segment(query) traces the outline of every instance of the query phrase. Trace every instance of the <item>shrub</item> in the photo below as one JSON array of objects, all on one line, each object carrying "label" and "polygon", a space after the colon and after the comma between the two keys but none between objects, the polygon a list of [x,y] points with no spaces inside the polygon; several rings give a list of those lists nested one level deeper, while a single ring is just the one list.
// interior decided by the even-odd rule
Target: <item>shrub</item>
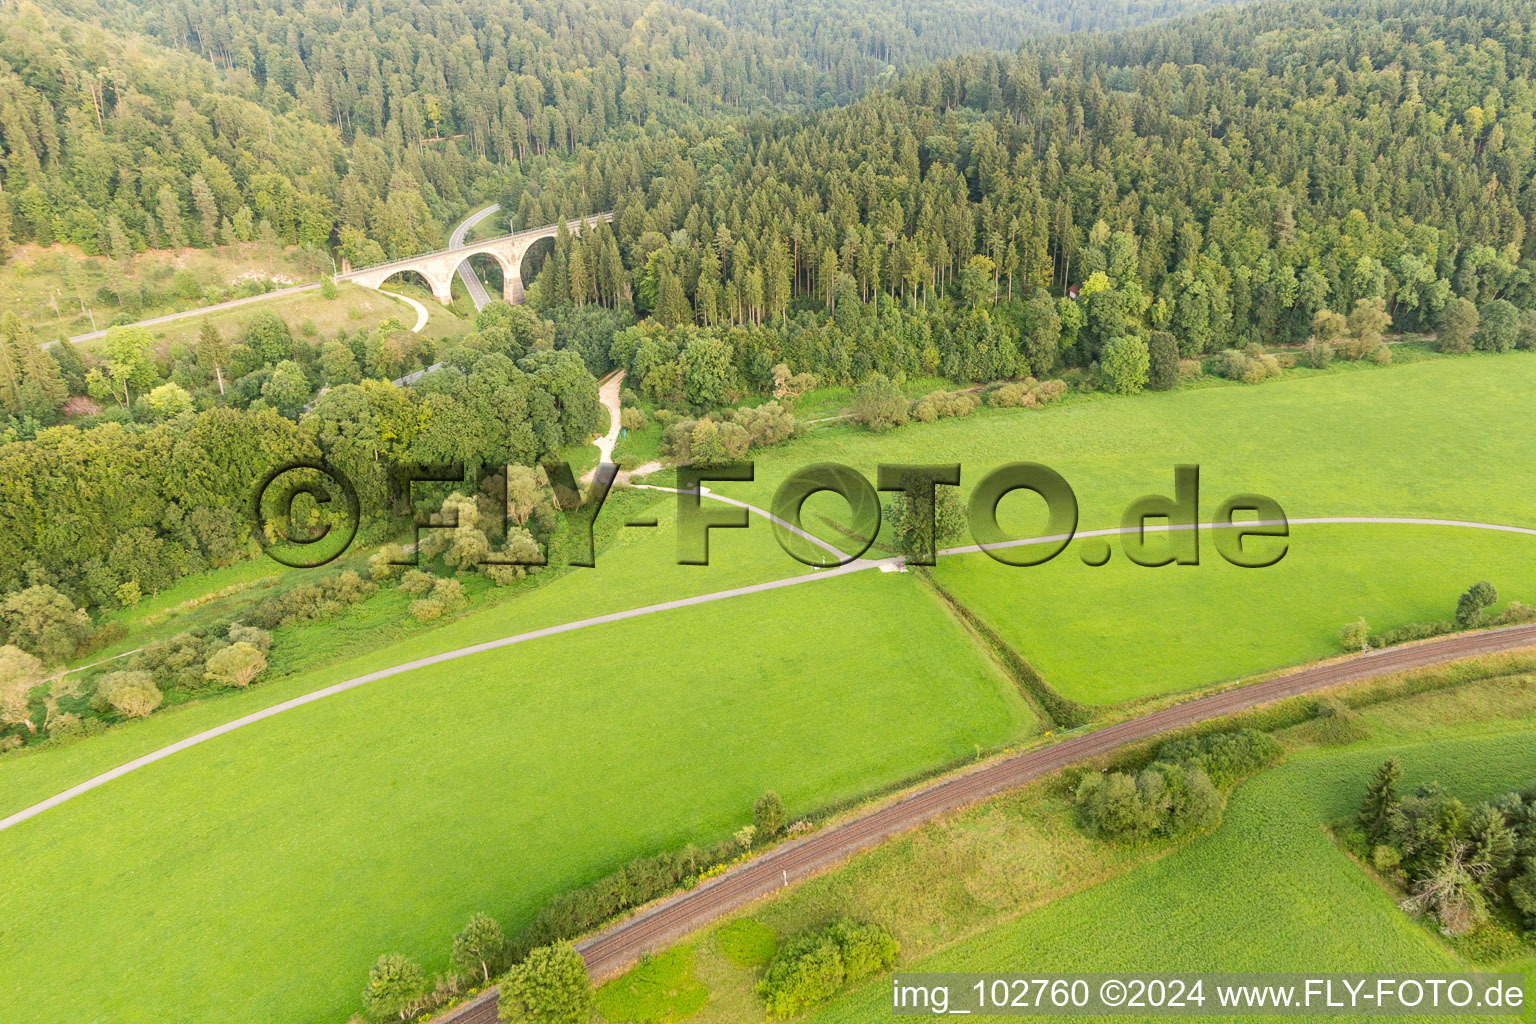
[{"label": "shrub", "polygon": [[265,670],[267,663],[265,655],[253,643],[238,641],[220,650],[207,660],[206,677],[216,683],[244,688]]},{"label": "shrub", "polygon": [[259,628],[238,623],[233,623],[228,627],[227,636],[231,643],[245,642],[255,647],[262,653],[266,653],[270,650],[272,642],[271,634],[267,631]]},{"label": "shrub", "polygon": [[1461,354],[1469,351],[1479,325],[1479,314],[1475,305],[1467,299],[1459,297],[1449,301],[1442,310],[1437,337],[1437,344],[1440,351],[1450,354]]},{"label": "shrub", "polygon": [[997,407],[1024,407],[1031,408],[1052,404],[1061,400],[1067,391],[1066,381],[1056,379],[1041,382],[1030,376],[1023,381],[1005,384],[993,391],[989,397],[990,404]]},{"label": "shrub", "polygon": [[25,724],[31,732],[36,730],[30,718],[30,703],[31,691],[42,682],[43,670],[41,660],[13,645],[0,646],[0,722],[8,724]]},{"label": "shrub", "polygon": [[1459,597],[1455,615],[1456,623],[1464,629],[1477,625],[1483,618],[1486,612],[1497,600],[1497,591],[1491,584],[1485,581],[1477,582]]},{"label": "shrub", "polygon": [[418,569],[411,569],[403,574],[399,585],[399,589],[409,595],[420,596],[429,593],[433,588],[436,578],[430,574]]},{"label": "shrub", "polygon": [[141,669],[108,673],[98,683],[92,706],[101,711],[109,707],[130,718],[148,717],[163,701],[163,694],[155,684],[150,673]]},{"label": "shrub", "polygon": [[637,407],[626,407],[621,409],[620,418],[620,425],[627,430],[643,430],[647,427],[649,420],[644,410]]},{"label": "shrub", "polygon": [[367,568],[370,579],[377,583],[382,583],[401,574],[406,567],[398,563],[403,562],[405,555],[404,549],[399,545],[390,543],[384,545],[367,559]]},{"label": "shrub", "polygon": [[1520,314],[1514,305],[1505,299],[1495,299],[1483,305],[1479,310],[1479,326],[1472,343],[1480,350],[1499,353],[1508,352],[1515,346],[1520,330]]},{"label": "shrub", "polygon": [[69,660],[86,648],[92,639],[94,628],[86,612],[53,587],[44,584],[33,586],[7,596],[0,605],[0,638],[48,662]]},{"label": "shrub", "polygon": [[1113,338],[1105,347],[1101,358],[1100,369],[1105,389],[1115,394],[1132,395],[1140,392],[1149,379],[1150,356],[1147,344],[1138,337],[1127,336]]},{"label": "shrub", "polygon": [[797,436],[802,430],[801,425],[786,406],[777,401],[770,401],[754,408],[743,408],[729,411],[724,414],[726,421],[745,431],[748,447],[753,448],[767,447]]},{"label": "shrub", "polygon": [[1515,344],[1519,350],[1536,350],[1536,309],[1521,310]]},{"label": "shrub", "polygon": [[420,1004],[427,989],[427,979],[420,965],[402,954],[380,955],[370,972],[367,984],[362,994],[362,1002],[365,1014],[372,1020],[380,1021],[396,1018],[404,1022]]},{"label": "shrub", "polygon": [[843,964],[845,983],[855,982],[885,969],[894,963],[899,952],[899,945],[893,936],[882,926],[875,924],[860,925],[847,918],[834,923],[827,931],[837,945]]},{"label": "shrub", "polygon": [[1391,363],[1393,358],[1391,349],[1384,343],[1377,346],[1370,354],[1370,358],[1372,362],[1378,365],[1387,365]]},{"label": "shrub", "polygon": [[1166,809],[1161,803],[1163,797],[1161,777],[1145,773],[1145,785],[1137,785],[1144,780],[1121,772],[1086,775],[1076,788],[1075,802],[1084,824],[1090,833],[1105,838],[1143,838],[1150,835],[1159,825]]},{"label": "shrub", "polygon": [[418,621],[423,622],[432,621],[459,610],[467,604],[467,599],[459,581],[449,578],[435,580],[429,596],[425,596],[413,601],[409,607],[410,614]]},{"label": "shrub", "polygon": [[899,385],[879,373],[872,373],[856,390],[853,405],[853,418],[875,432],[881,432],[906,423],[909,415],[908,403]]},{"label": "shrub", "polygon": [[798,1015],[834,994],[846,984],[857,981],[892,966],[899,952],[899,945],[885,928],[876,924],[860,924],[848,919],[842,919],[821,930],[803,933],[784,944],[770,962],[756,990],[764,999],[770,1015],[783,1019]]},{"label": "shrub", "polygon": [[1315,701],[1313,719],[1313,736],[1318,742],[1330,745],[1348,743],[1364,737],[1370,732],[1358,713],[1342,701],[1332,697],[1323,697]]},{"label": "shrub", "polygon": [[376,585],[362,579],[354,570],[347,570],[331,578],[296,585],[284,593],[264,600],[249,615],[254,625],[268,630],[295,623],[318,620],[340,613],[349,605],[365,600],[377,591]]},{"label": "shrub", "polygon": [[770,1016],[785,1019],[800,1015],[812,1006],[829,998],[845,983],[845,970],[838,942],[828,931],[799,935],[785,944],[769,964],[764,976],[757,986],[757,992],[765,1001]]},{"label": "shrub", "polygon": [[1277,359],[1273,356],[1263,352],[1259,345],[1251,344],[1243,350],[1231,349],[1224,350],[1213,359],[1212,372],[1222,377],[1250,384],[1257,383],[1270,377],[1279,377],[1283,372]]},{"label": "shrub", "polygon": [[1536,856],[1524,858],[1520,872],[1507,884],[1512,906],[1519,911],[1527,928],[1536,931]]},{"label": "shrub", "polygon": [[506,951],[506,941],[499,924],[483,912],[474,916],[454,938],[452,946],[451,959],[454,965],[466,974],[479,974],[483,982],[488,982],[492,974],[499,973],[502,967]]},{"label": "shrub", "polygon": [[1167,741],[1158,748],[1156,760],[1193,766],[1204,771],[1216,786],[1225,789],[1247,776],[1278,762],[1284,754],[1283,747],[1267,733],[1250,728],[1232,732],[1222,732]]},{"label": "shrub", "polygon": [[1308,366],[1317,369],[1326,368],[1331,362],[1334,356],[1334,347],[1327,342],[1312,338],[1306,345],[1303,351],[1304,359]]},{"label": "shrub", "polygon": [[1189,358],[1187,359],[1181,359],[1178,366],[1180,376],[1192,378],[1199,377],[1204,374],[1204,366],[1200,359]]},{"label": "shrub", "polygon": [[779,835],[785,828],[787,817],[784,805],[778,794],[770,790],[755,802],[753,810],[753,822],[757,835],[770,839]]},{"label": "shrub", "polygon": [[1339,639],[1345,651],[1364,651],[1370,649],[1369,638],[1369,631],[1367,621],[1362,617],[1346,625],[1339,630]]},{"label": "shrub", "polygon": [[509,970],[499,983],[500,990],[498,1010],[500,1021],[521,1024],[586,1024],[594,1003],[594,993],[585,963],[570,943],[562,942],[532,950],[524,960]]}]

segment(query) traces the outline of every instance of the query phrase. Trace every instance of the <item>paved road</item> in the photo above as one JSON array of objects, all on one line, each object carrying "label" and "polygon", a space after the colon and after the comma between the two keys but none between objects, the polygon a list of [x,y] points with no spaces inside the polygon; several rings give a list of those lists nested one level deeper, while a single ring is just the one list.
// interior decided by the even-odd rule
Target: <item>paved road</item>
[{"label": "paved road", "polygon": [[[533,640],[643,616],[806,584],[872,569],[898,567],[902,560],[895,558],[861,559],[820,571],[608,613],[501,638],[398,664],[305,694],[209,729],[134,759],[0,820],[0,830],[8,829],[131,772],[248,725],[373,682],[418,669]],[[1536,529],[1451,520],[1400,518],[1341,517],[1290,520],[1291,524],[1321,524],[1350,523],[1451,526],[1536,535]],[[793,529],[767,511],[705,490],[705,496],[745,508],[757,515]],[[1078,536],[1102,536],[1130,532],[1119,528],[1086,532]],[[997,547],[1047,542],[1050,538],[1030,538]],[[940,551],[945,556],[978,550],[973,546]],[[825,542],[806,534],[806,538],[830,551],[838,550]],[[1250,523],[1200,525],[1207,528],[1242,527]]]},{"label": "paved road", "polygon": [[[1536,646],[1536,625],[1522,625],[1346,657],[1251,685],[1200,698],[1060,741],[941,781],[863,815],[776,848],[749,863],[605,929],[577,944],[593,979],[599,981],[626,969],[644,951],[653,951],[797,879],[839,863],[852,854],[934,818],[1062,768],[1181,727],[1322,688],[1460,659]],[[438,1019],[437,1024],[487,1024],[495,1020],[496,990],[492,988],[474,1001]]]},{"label": "paved road", "polygon": [[419,333],[428,322],[429,316],[427,308],[420,302],[403,294],[379,289],[380,293],[400,300],[409,305],[416,314],[417,318],[415,325],[410,329],[412,333]]},{"label": "paved road", "polygon": [[[457,274],[466,287],[477,311],[484,308],[491,298],[469,262],[465,261],[457,268]],[[454,229],[449,239],[449,249],[456,248],[464,245],[468,231],[487,217],[495,213],[500,209],[499,204],[491,205],[471,214]]]},{"label": "paved road", "polygon": [[[282,288],[260,294],[152,318],[136,322],[134,326],[148,327],[177,320],[216,313],[248,304],[300,293],[319,288],[320,282]],[[104,337],[107,333],[106,328],[70,337],[71,343],[92,340]],[[47,348],[53,342],[46,342],[41,346]]]}]

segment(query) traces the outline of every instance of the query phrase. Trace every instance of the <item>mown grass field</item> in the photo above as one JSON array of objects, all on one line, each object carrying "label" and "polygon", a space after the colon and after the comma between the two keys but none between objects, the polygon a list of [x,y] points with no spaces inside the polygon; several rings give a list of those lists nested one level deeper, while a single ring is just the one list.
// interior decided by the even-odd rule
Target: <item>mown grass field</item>
[{"label": "mown grass field", "polygon": [[[1289,516],[1372,515],[1450,516],[1524,525],[1536,524],[1530,496],[1536,488],[1536,460],[1528,459],[1523,441],[1536,426],[1536,353],[1516,352],[1505,355],[1436,359],[1385,368],[1351,364],[1330,372],[1275,380],[1254,386],[1214,386],[1131,397],[1087,396],[1042,410],[979,409],[969,417],[908,425],[879,435],[845,422],[822,427],[795,443],[756,452],[757,480],[752,484],[719,485],[722,491],[766,506],[779,483],[794,469],[818,461],[845,462],[874,479],[877,463],[961,462],[963,495],[997,464],[1024,460],[1044,463],[1060,472],[1077,492],[1082,530],[1118,526],[1123,509],[1142,494],[1172,494],[1174,465],[1200,464],[1202,509],[1209,514],[1229,494],[1258,491],[1277,500]],[[1013,522],[1022,532],[1043,521],[1021,495]]]},{"label": "mown grass field", "polygon": [[0,948],[0,999],[39,1021],[305,1021],[347,1018],[373,956],[398,949],[440,969],[453,931],[476,910],[489,910],[515,929],[558,889],[583,883],[637,854],[726,836],[749,820],[752,799],[774,787],[796,814],[1028,736],[1037,728],[1023,700],[912,577],[873,574],[807,585],[790,600],[775,592],[543,640],[390,679],[236,732],[168,759],[0,834],[0,857],[9,867],[0,889],[7,911]]},{"label": "mown grass field", "polygon": [[[1403,765],[1405,789],[1435,779],[1469,802],[1526,784],[1536,775],[1536,748],[1531,730],[1511,734],[1305,753],[1241,786],[1217,830],[1139,869],[1025,915],[906,968],[919,971],[1020,972],[1455,972],[1473,969],[1449,949],[1431,927],[1400,912],[1390,895],[1334,844],[1323,825],[1352,813],[1371,771],[1389,754]],[[877,981],[810,1016],[819,1024],[884,1020],[890,1016],[888,987]]]},{"label": "mown grass field", "polygon": [[1284,559],[1263,570],[1235,567],[1218,556],[1207,537],[1200,565],[1148,568],[1132,564],[1116,546],[1109,563],[1097,568],[1084,564],[1077,552],[1094,541],[1078,541],[1047,565],[1023,568],[1005,566],[980,553],[943,559],[935,571],[942,584],[1022,652],[1059,693],[1086,704],[1111,704],[1251,675],[1343,653],[1336,633],[1344,623],[1364,616],[1373,629],[1453,618],[1458,595],[1479,579],[1494,582],[1502,598],[1536,604],[1536,536],[1432,526],[1378,525],[1294,525]]},{"label": "mown grass field", "polygon": [[[1470,802],[1536,778],[1536,661],[1524,653],[1335,689],[1358,706],[1355,741],[1341,748],[1311,720],[1275,732],[1289,752],[1287,762],[1239,786],[1218,829],[1185,844],[1127,844],[1092,840],[1077,827],[1062,778],[1047,778],[932,822],[750,908],[744,915],[688,938],[682,953],[665,952],[602,987],[599,1005],[607,1022],[692,1020],[699,1024],[764,1020],[763,1005],[751,990],[778,941],[844,916],[885,925],[901,943],[900,971],[1201,971],[1532,970],[1534,946],[1500,949],[1480,940],[1449,947],[1433,929],[1400,913],[1389,894],[1341,851],[1322,827],[1351,813],[1372,768],[1391,753],[1407,767],[1405,787],[1436,778]],[[811,1014],[813,1021],[875,1021],[889,1018],[888,984],[882,977]]]},{"label": "mown grass field", "polygon": [[[24,978],[69,1020],[95,1007],[129,1020],[204,1019],[231,1006],[259,1021],[346,1016],[371,957],[394,947],[440,967],[449,934],[477,908],[517,925],[551,892],[670,843],[722,836],[745,821],[751,798],[773,785],[798,813],[1034,732],[1026,706],[913,577],[867,572],[578,632],[375,683],[175,756],[0,835],[0,857],[19,866],[0,894],[15,911],[1,927],[0,978]],[[756,482],[717,487],[765,507],[786,471],[816,460],[847,461],[872,475],[876,461],[963,461],[968,484],[989,464],[1029,458],[1055,466],[1077,487],[1085,528],[1115,524],[1126,501],[1169,486],[1175,461],[1201,461],[1208,509],[1228,492],[1255,489],[1275,496],[1291,515],[1436,515],[1530,524],[1535,465],[1520,454],[1536,418],[1530,401],[1536,358],[1521,354],[1332,373],[1249,388],[1217,387],[1125,400],[1081,400],[1050,411],[994,411],[876,436],[839,424],[760,455]],[[1486,575],[1509,597],[1529,599],[1529,538],[1400,527],[1296,527],[1291,554],[1274,570],[1236,570],[1213,558],[1199,568],[1084,567],[1071,550],[1046,569],[995,568],[979,556],[942,562],[938,574],[1067,694],[1088,702],[1165,692],[1334,652],[1338,625],[1363,613],[1377,629],[1446,615],[1466,583]],[[812,572],[780,551],[765,523],[711,534],[711,566],[676,566],[675,498],[657,495],[658,528],[621,527],[594,569],[480,598],[471,611],[432,630],[392,630],[398,594],[276,639],[322,664],[238,694],[178,708],[83,743],[0,762],[0,813],[12,812],[126,760],[221,722],[368,671],[472,643],[648,603]],[[108,981],[132,967],[155,979],[147,992],[115,991]],[[198,590],[190,580],[148,611],[173,608]],[[102,935],[96,962],[77,956],[82,934]],[[53,926],[59,907],[82,908],[63,936]],[[210,581],[213,590],[248,576],[241,567]],[[1029,532],[1022,507],[1010,524]]]}]

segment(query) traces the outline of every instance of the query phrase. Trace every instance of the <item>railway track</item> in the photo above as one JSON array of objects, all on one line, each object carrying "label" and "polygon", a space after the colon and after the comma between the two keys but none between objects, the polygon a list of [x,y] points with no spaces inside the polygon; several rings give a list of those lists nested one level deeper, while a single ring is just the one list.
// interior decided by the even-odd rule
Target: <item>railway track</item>
[{"label": "railway track", "polygon": [[[894,834],[1069,765],[1175,729],[1325,687],[1466,658],[1536,646],[1536,623],[1470,634],[1344,658],[1186,702],[1072,737],[933,784],[862,816],[783,845],[737,869],[662,902],[639,915],[614,924],[577,945],[595,982],[613,976],[634,962],[643,951],[652,950],[791,882],[830,866]],[[496,1020],[497,991],[493,989],[438,1019],[434,1024],[490,1024]]]}]

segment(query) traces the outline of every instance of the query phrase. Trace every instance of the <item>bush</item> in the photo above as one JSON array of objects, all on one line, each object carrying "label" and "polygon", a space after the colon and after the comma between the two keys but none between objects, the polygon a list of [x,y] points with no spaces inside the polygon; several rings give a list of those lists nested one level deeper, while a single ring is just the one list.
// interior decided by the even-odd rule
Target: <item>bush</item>
[{"label": "bush", "polygon": [[1060,401],[1067,391],[1066,381],[1055,379],[1041,382],[1030,376],[1023,381],[1006,384],[993,391],[989,397],[990,404],[996,407],[1023,407],[1030,408],[1048,405]]},{"label": "bush", "polygon": [[350,605],[367,599],[377,592],[376,584],[363,580],[354,570],[348,569],[331,578],[297,585],[286,592],[263,601],[252,611],[251,618],[254,625],[267,630],[302,622],[319,620],[339,613]]},{"label": "bush", "polygon": [[942,418],[967,415],[975,409],[978,400],[972,395],[967,393],[952,393],[944,391],[936,391],[925,396],[914,405],[911,412],[912,417],[920,422],[932,422],[937,419]]},{"label": "bush", "polygon": [[233,623],[228,627],[227,636],[231,643],[245,642],[255,647],[264,654],[270,651],[272,643],[271,633],[260,628],[239,623]]},{"label": "bush", "polygon": [[6,596],[0,607],[0,640],[14,645],[48,662],[67,661],[88,648],[93,638],[94,628],[86,612],[76,607],[70,599],[50,585],[36,585]]},{"label": "bush", "polygon": [[767,839],[771,839],[779,835],[784,829],[787,822],[787,817],[784,805],[778,794],[770,790],[755,802],[753,810],[753,823],[756,829],[756,834]]},{"label": "bush", "polygon": [[898,385],[880,373],[873,373],[856,390],[853,405],[853,418],[873,431],[881,432],[906,423],[909,416],[908,402]]},{"label": "bush", "polygon": [[1486,612],[1497,600],[1497,590],[1487,581],[1480,581],[1463,593],[1458,600],[1455,616],[1456,623],[1463,628],[1469,628],[1480,623]]},{"label": "bush", "polygon": [[763,978],[757,985],[757,992],[765,1001],[769,1016],[785,1019],[800,1015],[812,1006],[829,998],[845,983],[845,971],[839,947],[832,935],[824,932],[800,935],[784,944],[770,963]]},{"label": "bush", "polygon": [[420,965],[402,954],[380,955],[370,972],[367,984],[362,994],[363,1011],[371,1020],[380,1021],[397,1018],[403,1021],[420,1005],[427,990],[427,979]]},{"label": "bush", "polygon": [[1332,345],[1327,342],[1312,338],[1306,345],[1303,351],[1304,359],[1308,366],[1317,369],[1326,368],[1332,361],[1335,353]]},{"label": "bush", "polygon": [[267,663],[264,653],[253,644],[245,641],[237,641],[215,653],[207,662],[206,675],[208,680],[220,684],[244,688],[265,670]]},{"label": "bush", "polygon": [[499,925],[494,919],[483,913],[475,915],[455,937],[452,945],[451,958],[453,965],[466,974],[480,974],[482,982],[488,982],[492,974],[500,973],[506,951],[506,940]]},{"label": "bush", "polygon": [[1140,392],[1149,379],[1150,356],[1147,344],[1137,336],[1114,337],[1105,347],[1101,357],[1100,370],[1106,390],[1116,394],[1133,395]]},{"label": "bush", "polygon": [[436,578],[430,574],[418,569],[412,569],[405,572],[400,580],[399,589],[408,595],[421,596],[430,592],[436,582]]},{"label": "bush", "polygon": [[586,966],[580,955],[569,943],[563,942],[532,950],[524,960],[509,970],[499,983],[500,992],[498,1008],[500,1021],[532,1024],[586,1024],[594,1003],[594,994]]},{"label": "bush", "polygon": [[1513,304],[1503,299],[1495,299],[1483,305],[1479,311],[1479,327],[1472,341],[1479,350],[1500,353],[1508,352],[1515,346],[1520,330],[1520,313]]},{"label": "bush", "polygon": [[1120,772],[1085,775],[1076,788],[1075,802],[1084,825],[1091,834],[1106,838],[1140,839],[1151,835],[1162,822],[1166,809],[1161,776],[1145,772],[1136,777]]},{"label": "bush", "polygon": [[423,622],[432,621],[463,608],[468,603],[462,585],[456,579],[444,578],[435,580],[429,596],[425,596],[413,601],[409,607],[410,614],[418,621]]},{"label": "bush", "polygon": [[786,1019],[803,1013],[812,1006],[829,998],[845,985],[861,979],[892,966],[899,952],[899,945],[886,929],[876,924],[861,925],[843,918],[822,930],[804,933],[786,942],[770,962],[756,990],[764,999],[770,1016]]},{"label": "bush", "polygon": [[1213,359],[1212,372],[1219,376],[1249,384],[1257,383],[1267,378],[1280,376],[1283,372],[1278,361],[1274,356],[1264,353],[1259,345],[1251,344],[1243,350],[1227,349],[1220,353]]},{"label": "bush", "polygon": [[1440,351],[1450,354],[1461,354],[1470,351],[1473,338],[1479,328],[1479,313],[1475,305],[1467,299],[1459,297],[1450,300],[1442,310],[1437,337],[1437,345]]},{"label": "bush", "polygon": [[370,579],[376,583],[383,583],[401,574],[406,567],[398,563],[403,562],[405,555],[404,549],[399,545],[390,543],[384,545],[367,559],[367,568]]},{"label": "bush", "polygon": [[1194,766],[1202,769],[1216,786],[1226,789],[1238,781],[1279,761],[1283,755],[1283,747],[1267,733],[1250,728],[1244,730],[1170,740],[1159,746],[1156,760]]},{"label": "bush", "polygon": [[1153,331],[1148,337],[1149,368],[1147,386],[1148,390],[1160,391],[1169,390],[1177,383],[1179,376],[1179,351],[1176,339],[1172,333],[1165,331]]},{"label": "bush", "polygon": [[1370,732],[1360,715],[1341,700],[1331,697],[1316,699],[1313,720],[1313,737],[1317,742],[1328,745],[1344,744],[1362,738]]},{"label": "bush", "polygon": [[626,407],[621,409],[620,418],[620,425],[627,430],[643,430],[647,427],[649,420],[644,410],[637,407]]},{"label": "bush", "polygon": [[151,673],[141,670],[112,672],[102,677],[97,686],[92,705],[99,711],[104,711],[109,707],[130,718],[148,717],[163,701],[163,694],[155,684]]},{"label": "bush", "polygon": [[887,968],[894,963],[899,952],[899,945],[894,937],[882,926],[875,924],[860,925],[844,918],[832,925],[829,932],[838,947],[843,963],[845,983],[853,983]]},{"label": "bush", "polygon": [[1370,649],[1369,638],[1369,628],[1366,620],[1362,617],[1340,628],[1339,637],[1341,644],[1346,651],[1364,651]]}]

